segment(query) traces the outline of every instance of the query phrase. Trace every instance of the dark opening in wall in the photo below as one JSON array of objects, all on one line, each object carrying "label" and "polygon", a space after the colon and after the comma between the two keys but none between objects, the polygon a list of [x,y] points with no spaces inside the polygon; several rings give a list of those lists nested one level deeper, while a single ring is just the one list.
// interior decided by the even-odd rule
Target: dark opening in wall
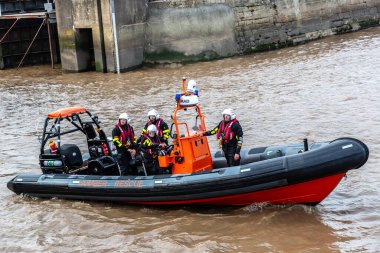
[{"label": "dark opening in wall", "polygon": [[92,71],[96,70],[95,59],[93,40],[92,29],[88,28],[79,28],[77,29],[76,30],[76,41],[78,57],[78,65],[83,67],[79,68],[81,69],[85,69],[91,71]]}]

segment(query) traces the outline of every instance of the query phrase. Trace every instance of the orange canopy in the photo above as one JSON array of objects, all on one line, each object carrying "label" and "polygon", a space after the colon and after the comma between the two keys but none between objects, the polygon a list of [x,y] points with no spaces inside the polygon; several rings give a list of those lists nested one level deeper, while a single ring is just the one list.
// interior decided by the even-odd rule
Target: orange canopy
[{"label": "orange canopy", "polygon": [[48,118],[52,119],[55,118],[63,118],[69,116],[70,116],[73,114],[78,114],[86,112],[86,109],[83,107],[69,107],[67,108],[63,108],[58,110],[54,112],[52,112],[48,114]]}]

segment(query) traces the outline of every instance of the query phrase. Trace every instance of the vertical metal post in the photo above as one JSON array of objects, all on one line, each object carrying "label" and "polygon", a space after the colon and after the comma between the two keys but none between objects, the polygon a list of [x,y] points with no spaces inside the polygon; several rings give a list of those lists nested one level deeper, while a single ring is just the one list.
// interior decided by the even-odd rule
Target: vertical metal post
[{"label": "vertical metal post", "polygon": [[19,69],[19,68],[22,64],[26,56],[35,40],[39,33],[42,27],[45,23],[45,19],[44,18],[39,28],[34,37],[25,53],[18,66],[17,69]]},{"label": "vertical metal post", "polygon": [[107,71],[106,50],[105,52],[105,48],[104,33],[103,24],[102,11],[101,0],[97,0],[97,8],[99,20],[99,24],[100,40],[101,51],[103,70],[102,68],[103,73],[106,73]]},{"label": "vertical metal post", "polygon": [[51,64],[53,70],[54,68],[54,60],[52,48],[51,33],[50,24],[49,15],[50,14],[46,13],[46,22],[48,31],[49,45],[50,50]]},{"label": "vertical metal post", "polygon": [[18,21],[20,19],[17,18],[10,28],[8,30],[0,40],[0,43],[2,43],[2,42],[6,37],[8,34],[12,29]]},{"label": "vertical metal post", "polygon": [[110,4],[111,6],[112,27],[113,31],[114,39],[115,55],[116,65],[116,70],[117,74],[120,74],[120,61],[119,57],[118,40],[116,24],[115,10],[115,6],[114,0],[111,0]]}]

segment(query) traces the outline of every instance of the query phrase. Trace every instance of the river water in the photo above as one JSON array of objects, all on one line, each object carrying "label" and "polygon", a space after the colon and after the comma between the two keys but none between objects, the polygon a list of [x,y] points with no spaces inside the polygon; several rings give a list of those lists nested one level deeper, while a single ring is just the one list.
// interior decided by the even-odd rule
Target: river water
[{"label": "river water", "polygon": [[[48,66],[0,71],[0,199],[0,252],[380,252],[380,175],[378,171],[380,140],[380,27],[354,33],[331,37],[295,47],[252,55],[201,63],[141,69],[119,75],[95,73],[64,74],[58,69],[51,70]],[[352,171],[324,201],[315,207],[299,205],[282,206],[256,205],[235,209],[219,208],[122,206],[118,204],[34,198],[16,195],[6,188],[6,182],[19,173],[41,173],[38,166],[39,144],[37,137],[41,133],[44,119],[48,113],[62,107],[83,106],[99,116],[109,135],[120,112],[129,112],[134,128],[139,131],[144,125],[148,109],[156,108],[168,122],[175,105],[174,94],[180,92],[180,81],[182,76],[197,80],[201,104],[209,129],[221,120],[221,111],[227,107],[234,108],[244,130],[244,146],[264,146],[276,144],[301,143],[306,136],[310,141],[326,141],[348,136],[360,139],[370,147],[370,159],[361,169]],[[209,137],[212,151],[218,150],[214,137]]]}]

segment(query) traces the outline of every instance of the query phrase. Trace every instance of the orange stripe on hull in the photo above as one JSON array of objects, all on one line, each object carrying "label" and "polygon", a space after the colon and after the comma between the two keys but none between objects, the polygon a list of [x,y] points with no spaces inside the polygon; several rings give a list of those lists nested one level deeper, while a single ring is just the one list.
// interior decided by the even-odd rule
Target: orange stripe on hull
[{"label": "orange stripe on hull", "polygon": [[318,203],[328,196],[341,180],[344,177],[345,173],[342,173],[330,176],[292,185],[254,192],[220,197],[178,201],[146,202],[129,202],[129,203],[153,205],[235,205],[237,206],[242,205],[247,205],[255,203],[287,204],[294,203],[292,204],[301,203]]}]

